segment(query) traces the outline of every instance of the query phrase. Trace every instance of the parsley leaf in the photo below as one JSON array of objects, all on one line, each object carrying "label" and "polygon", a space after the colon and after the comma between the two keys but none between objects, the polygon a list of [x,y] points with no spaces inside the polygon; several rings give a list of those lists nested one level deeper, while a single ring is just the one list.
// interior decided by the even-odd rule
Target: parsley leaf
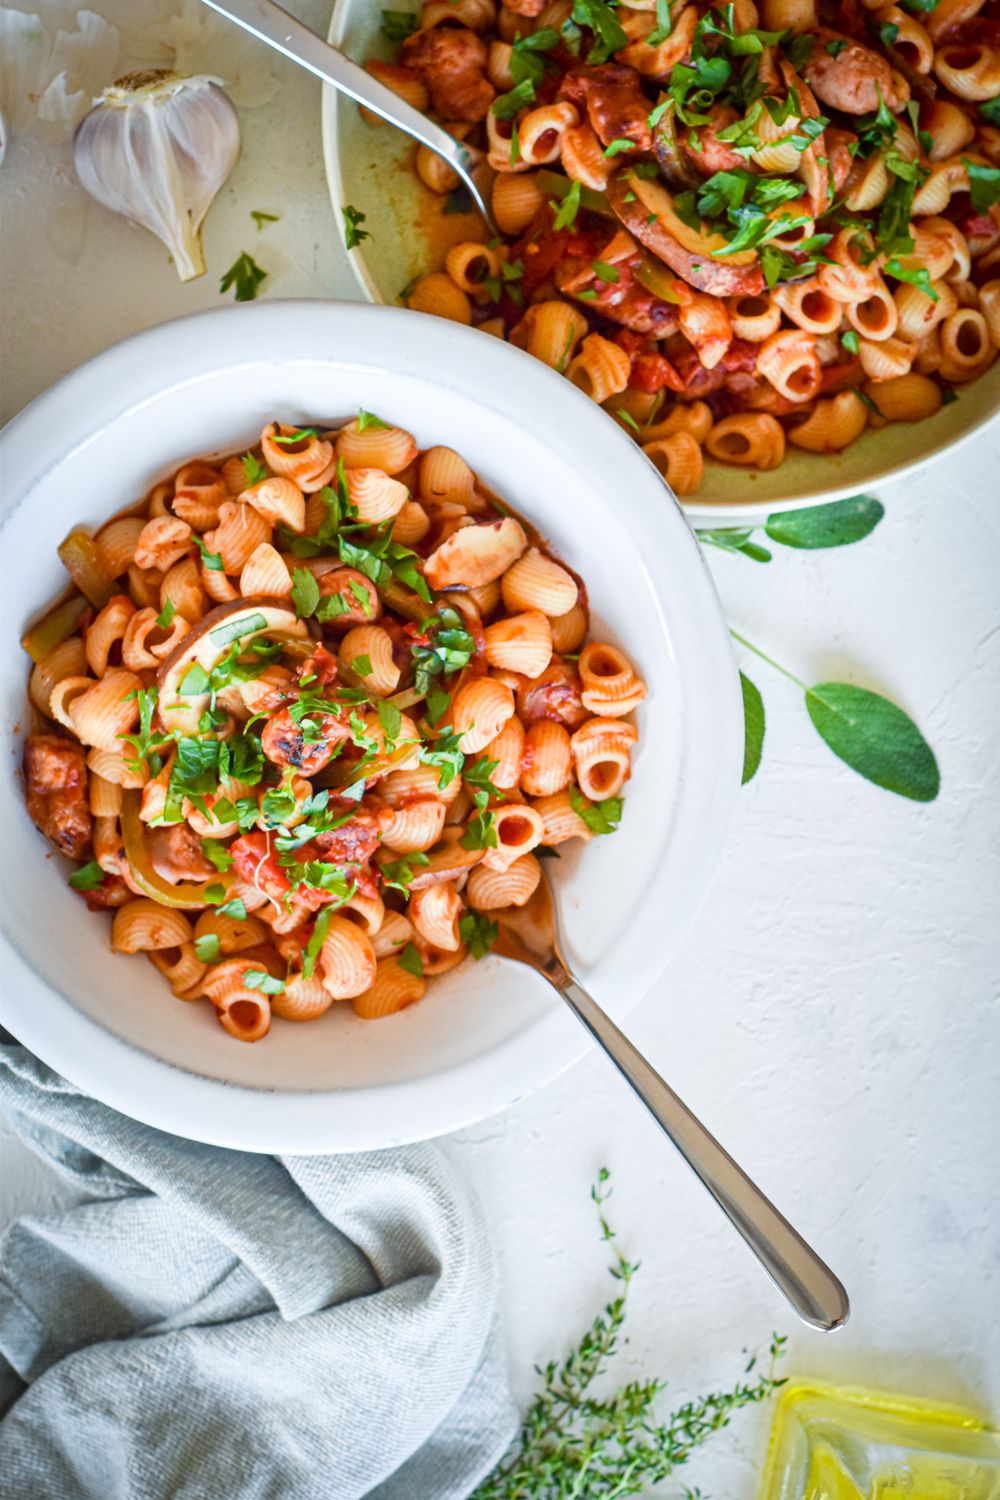
[{"label": "parsley leaf", "polygon": [[269,274],[259,266],[247,252],[242,252],[220,281],[220,293],[226,292],[231,286],[235,286],[235,301],[255,300],[259,287]]},{"label": "parsley leaf", "polygon": [[256,457],[252,452],[248,452],[240,459],[247,485],[251,486],[264,480],[268,477],[268,470]]},{"label": "parsley leaf", "polygon": [[383,33],[389,40],[400,42],[415,32],[419,26],[419,15],[415,13],[390,9],[383,9],[381,29]]},{"label": "parsley leaf", "polygon": [[219,915],[227,916],[237,921],[245,921],[248,915],[244,900],[240,897],[234,897],[218,908]]},{"label": "parsley leaf", "polygon": [[885,274],[894,278],[914,285],[934,302],[939,301],[939,295],[934,289],[929,272],[926,267],[904,267],[896,257],[892,257],[886,263],[884,267]]},{"label": "parsley leaf", "polygon": [[535,86],[532,80],[526,78],[507,93],[496,98],[491,106],[492,112],[496,118],[502,120],[511,119],[535,100]]},{"label": "parsley leaf", "polygon": [[498,935],[498,925],[488,919],[487,915],[476,912],[468,912],[459,919],[459,933],[462,941],[466,943],[472,957],[477,960],[483,958],[493,945]]},{"label": "parsley leaf", "polygon": [[315,613],[321,598],[321,592],[317,580],[307,568],[295,567],[293,574],[293,582],[291,597],[298,618],[307,618]]},{"label": "parsley leaf", "polygon": [[401,968],[418,978],[422,978],[424,974],[424,965],[419,953],[412,941],[407,943],[397,956],[397,961]]},{"label": "parsley leaf", "polygon": [[258,990],[267,995],[281,994],[285,988],[285,981],[271,975],[265,971],[257,969],[249,969],[242,974],[243,982],[246,988],[252,990]]},{"label": "parsley leaf", "polygon": [[74,889],[80,891],[87,891],[95,889],[103,884],[105,872],[96,860],[91,860],[70,875],[68,883]]},{"label": "parsley leaf", "polygon": [[204,567],[209,571],[224,572],[224,565],[220,554],[209,551],[201,537],[195,533],[194,539],[198,546]]},{"label": "parsley leaf", "polygon": [[635,142],[627,138],[618,138],[611,141],[604,151],[603,154],[605,158],[611,158],[623,152],[635,149]]},{"label": "parsley leaf", "polygon": [[345,205],[342,210],[345,226],[345,249],[350,250],[359,246],[363,240],[371,238],[371,234],[360,227],[366,220],[366,214],[349,205]]},{"label": "parsley leaf", "polygon": [[574,784],[569,786],[569,798],[574,811],[580,816],[592,833],[600,835],[610,833],[616,830],[621,819],[623,803],[621,797],[611,797],[598,802],[592,802],[586,799]]},{"label": "parsley leaf", "polygon": [[580,206],[582,190],[582,182],[575,180],[563,197],[556,213],[553,227],[556,231],[574,226]]},{"label": "parsley leaf", "polygon": [[218,963],[222,959],[221,944],[218,934],[210,933],[195,938],[194,945],[196,956],[202,962],[208,964]]},{"label": "parsley leaf", "polygon": [[261,231],[266,223],[279,222],[280,216],[262,211],[250,211],[250,217],[255,221],[258,231]]},{"label": "parsley leaf", "polygon": [[963,156],[961,162],[967,169],[970,187],[970,197],[973,210],[978,214],[985,214],[994,203],[1000,201],[1000,167],[992,166],[974,162]]},{"label": "parsley leaf", "polygon": [[416,852],[401,856],[396,860],[381,865],[381,873],[384,885],[397,889],[405,894],[409,892],[416,867],[429,865],[429,857],[423,852]]},{"label": "parsley leaf", "polygon": [[386,423],[376,415],[363,409],[358,409],[357,426],[359,433],[371,429],[390,430],[391,424]]},{"label": "parsley leaf", "polygon": [[220,841],[205,838],[200,840],[202,852],[218,872],[223,873],[233,865],[233,858],[225,844]]},{"label": "parsley leaf", "polygon": [[176,611],[174,604],[168,597],[160,613],[157,617],[155,623],[158,628],[163,629],[167,629],[170,625],[175,615]]},{"label": "parsley leaf", "polygon": [[611,55],[628,45],[629,38],[610,5],[604,0],[574,0],[570,18],[576,26],[589,28],[593,32],[594,42],[584,61],[591,65],[605,63]]}]

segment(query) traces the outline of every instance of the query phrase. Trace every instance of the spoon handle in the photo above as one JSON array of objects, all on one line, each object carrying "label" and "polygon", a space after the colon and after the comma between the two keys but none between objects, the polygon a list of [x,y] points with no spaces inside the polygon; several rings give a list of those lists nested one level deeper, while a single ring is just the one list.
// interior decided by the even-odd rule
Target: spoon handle
[{"label": "spoon handle", "polygon": [[363,106],[425,145],[450,165],[471,191],[481,212],[492,225],[480,188],[472,178],[469,157],[465,147],[440,126],[409,104],[271,0],[202,0],[206,5]]},{"label": "spoon handle", "polygon": [[574,978],[563,971],[558,976],[550,971],[546,974],[580,1021],[608,1055],[732,1223],[799,1316],[811,1326],[830,1331],[842,1325],[850,1315],[847,1294],[840,1281]]}]

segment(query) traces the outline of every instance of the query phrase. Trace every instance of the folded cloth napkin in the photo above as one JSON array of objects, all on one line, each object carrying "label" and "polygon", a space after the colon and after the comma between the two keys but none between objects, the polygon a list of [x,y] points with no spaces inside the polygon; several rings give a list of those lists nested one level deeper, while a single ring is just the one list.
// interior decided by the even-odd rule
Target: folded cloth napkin
[{"label": "folded cloth napkin", "polygon": [[82,1190],[84,1201],[66,1212],[15,1222],[0,1242],[0,1481],[2,1500],[340,1500],[441,1500],[468,1496],[502,1454],[516,1427],[499,1341],[494,1266],[481,1211],[437,1151],[427,1145],[345,1156],[275,1158],[190,1143],[128,1119],[83,1094],[18,1045],[0,1043],[0,1103],[26,1141]]}]

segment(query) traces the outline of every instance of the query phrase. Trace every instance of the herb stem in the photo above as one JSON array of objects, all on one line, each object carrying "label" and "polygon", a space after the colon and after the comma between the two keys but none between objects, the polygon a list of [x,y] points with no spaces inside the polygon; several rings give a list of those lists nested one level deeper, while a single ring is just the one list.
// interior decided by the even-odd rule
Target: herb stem
[{"label": "herb stem", "polygon": [[736,631],[730,627],[730,633],[733,638],[758,657],[798,686],[805,692],[809,691],[806,684],[785,667],[780,664]]}]

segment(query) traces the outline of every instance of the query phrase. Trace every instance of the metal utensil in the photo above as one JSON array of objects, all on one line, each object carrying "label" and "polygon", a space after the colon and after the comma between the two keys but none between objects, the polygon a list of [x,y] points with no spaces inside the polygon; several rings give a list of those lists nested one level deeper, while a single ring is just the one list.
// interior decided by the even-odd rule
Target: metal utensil
[{"label": "metal utensil", "polygon": [[750,1179],[576,980],[561,950],[554,904],[545,873],[535,894],[523,909],[506,908],[491,914],[500,928],[493,952],[531,967],[551,984],[608,1055],[715,1200],[800,1317],[814,1327],[829,1331],[841,1326],[849,1316],[849,1299],[840,1281]]},{"label": "metal utensil", "polygon": [[464,184],[493,235],[498,232],[488,205],[493,174],[483,154],[463,144],[285,11],[271,0],[202,0],[209,7],[426,146],[448,164]]}]

